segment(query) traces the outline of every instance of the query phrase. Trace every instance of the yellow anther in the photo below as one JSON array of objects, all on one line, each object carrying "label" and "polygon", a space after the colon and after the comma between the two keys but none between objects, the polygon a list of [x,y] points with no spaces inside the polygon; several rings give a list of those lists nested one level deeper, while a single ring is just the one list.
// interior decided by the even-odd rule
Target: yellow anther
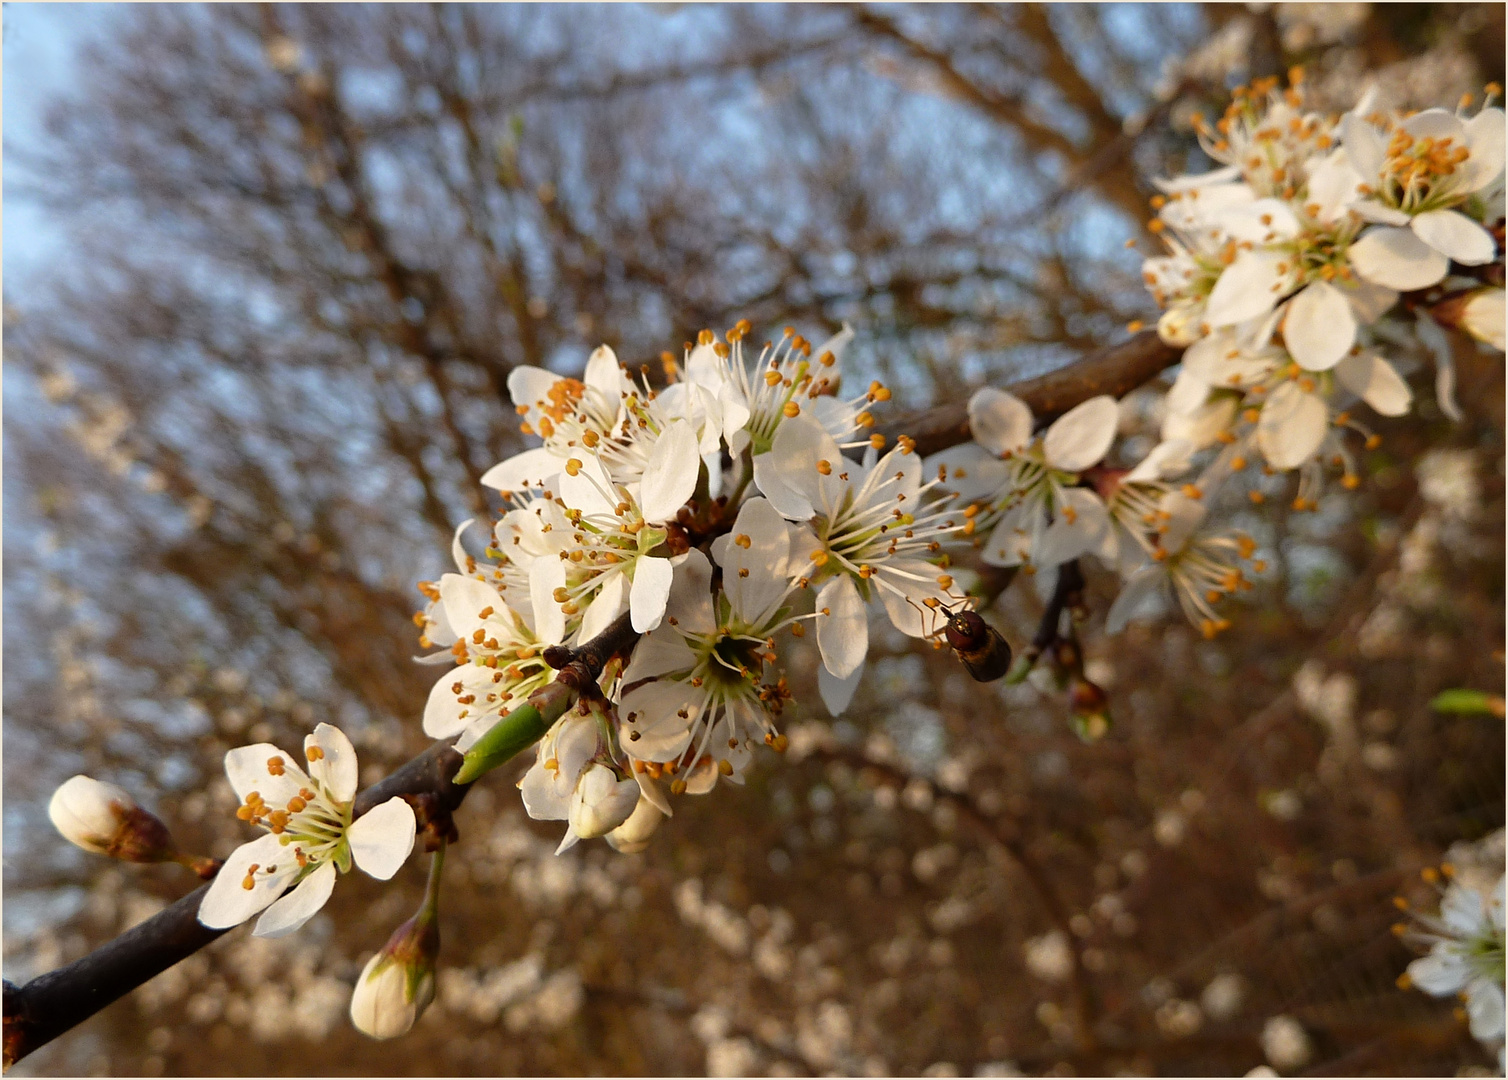
[{"label": "yellow anther", "polygon": [[567,460],[565,467],[567,474],[574,477],[580,473],[582,466],[582,462],[578,459],[572,458]]},{"label": "yellow anther", "polygon": [[322,760],[325,756],[324,751],[317,745],[309,747],[306,752],[306,758],[311,764],[317,761]]},{"label": "yellow anther", "polygon": [[817,461],[816,468],[819,473],[825,476],[830,475],[832,471],[832,467],[829,461],[823,459]]},{"label": "yellow anther", "polygon": [[786,402],[781,412],[788,418],[794,418],[800,414],[800,406],[794,400]]}]

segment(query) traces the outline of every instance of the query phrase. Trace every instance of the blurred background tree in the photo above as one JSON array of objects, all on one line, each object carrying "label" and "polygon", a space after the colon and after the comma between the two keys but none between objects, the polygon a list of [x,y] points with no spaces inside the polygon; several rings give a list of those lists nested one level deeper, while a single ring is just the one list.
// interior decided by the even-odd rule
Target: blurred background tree
[{"label": "blurred background tree", "polygon": [[[895,387],[894,414],[1052,368],[1152,313],[1138,273],[1149,179],[1201,164],[1189,118],[1218,111],[1232,84],[1303,62],[1321,107],[1342,111],[1373,77],[1403,105],[1446,104],[1504,74],[1500,5],[1184,5],[867,7],[147,6],[111,13],[34,138],[7,144],[7,189],[66,225],[67,247],[5,300],[5,972],[21,980],[88,950],[186,890],[167,870],[125,875],[59,843],[42,810],[55,784],[82,770],[155,802],[186,843],[222,856],[240,835],[219,763],[229,745],[295,739],[321,719],[348,730],[375,776],[423,747],[418,718],[434,672],[415,666],[414,583],[441,571],[455,525],[490,508],[480,473],[522,445],[504,381],[518,363],[574,372],[601,341],[633,365],[743,317],[768,337],[789,321],[811,338],[853,323],[857,374]],[[393,1045],[363,1041],[344,1018],[349,983],[423,889],[417,863],[393,887],[356,883],[289,942],[231,935],[19,1066],[19,1073],[669,1073],[1242,1072],[1274,1056],[1271,1018],[1293,1016],[1304,1032],[1284,1069],[1433,1073],[1488,1063],[1448,1006],[1392,986],[1410,954],[1388,933],[1391,891],[1416,889],[1418,868],[1503,824],[1502,720],[1429,712],[1441,688],[1503,689],[1503,365],[1457,342],[1464,423],[1443,420],[1421,376],[1417,414],[1388,425],[1359,492],[1330,496],[1317,515],[1243,512],[1273,567],[1218,643],[1171,622],[1107,639],[1089,622],[1090,673],[1110,689],[1116,729],[1094,746],[1071,735],[1061,694],[969,683],[949,656],[886,638],[845,721],[796,726],[791,759],[766,764],[745,789],[689,802],[642,856],[619,856],[596,844],[553,858],[554,828],[530,824],[506,783],[472,793],[447,872],[440,998],[412,1035]],[[1025,582],[991,616],[1019,644],[1043,606]],[[794,654],[794,679],[814,682],[813,657]],[[1136,398],[1155,432],[1157,394]]]}]

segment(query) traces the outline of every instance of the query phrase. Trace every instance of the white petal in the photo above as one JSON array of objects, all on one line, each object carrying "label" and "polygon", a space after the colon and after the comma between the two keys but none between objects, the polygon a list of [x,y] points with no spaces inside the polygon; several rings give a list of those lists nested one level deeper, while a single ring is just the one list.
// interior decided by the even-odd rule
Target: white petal
[{"label": "white petal", "polygon": [[941,617],[933,614],[926,601],[930,599],[946,604],[951,599],[937,580],[941,573],[936,566],[918,559],[892,559],[881,565],[872,580],[893,625],[904,634],[913,637],[926,637],[941,627]]},{"label": "white petal", "polygon": [[619,361],[613,349],[605,343],[593,351],[585,368],[583,380],[586,386],[596,393],[601,403],[611,406],[618,402],[623,392],[629,385],[623,374]]},{"label": "white petal", "polygon": [[1437,141],[1443,138],[1450,138],[1458,146],[1465,143],[1465,129],[1461,121],[1453,112],[1440,108],[1432,108],[1415,114],[1404,120],[1401,127],[1410,134],[1418,138],[1428,137]]},{"label": "white petal", "polygon": [[1355,203],[1351,208],[1365,221],[1382,225],[1407,226],[1411,219],[1407,213],[1377,201],[1368,199]]},{"label": "white petal", "polygon": [[[619,707],[619,715],[623,718],[622,744],[627,752],[642,760],[660,762],[671,761],[681,756],[689,744],[693,727],[700,714],[702,698],[694,695],[688,684],[672,681],[654,681],[634,689],[624,695]],[[687,716],[678,715],[684,710]]]},{"label": "white petal", "polygon": [[1420,214],[1413,218],[1412,227],[1416,235],[1431,247],[1453,260],[1466,265],[1478,265],[1491,262],[1496,254],[1496,245],[1491,235],[1479,224],[1459,212],[1452,210],[1437,210]]},{"label": "white petal", "polygon": [[693,548],[685,554],[675,566],[675,573],[666,606],[668,612],[674,615],[685,632],[696,634],[711,634],[716,628],[711,588],[712,568],[705,555],[699,550]]},{"label": "white petal", "polygon": [[1102,546],[1111,530],[1111,521],[1103,501],[1091,490],[1084,488],[1071,488],[1062,491],[1063,503],[1057,510],[1055,520],[1043,533],[1033,550],[1033,561],[1040,569],[1061,564]]},{"label": "white petal", "polygon": [[1268,313],[1286,289],[1293,276],[1291,256],[1264,250],[1247,250],[1240,253],[1233,263],[1222,272],[1208,299],[1205,320],[1214,328],[1241,323]]},{"label": "white petal", "polygon": [[1045,526],[1045,515],[1040,504],[1034,500],[1017,504],[1005,513],[996,525],[987,542],[982,557],[985,562],[991,565],[1006,567],[1019,565],[1030,555],[1032,543]]},{"label": "white petal", "polygon": [[469,517],[458,526],[453,534],[451,553],[458,570],[462,574],[466,573],[467,554],[462,543],[462,537],[464,533],[477,519]]},{"label": "white petal", "polygon": [[1386,159],[1386,143],[1378,129],[1366,121],[1363,116],[1354,111],[1345,115],[1342,121],[1343,140],[1348,158],[1364,181],[1374,186],[1380,175]]},{"label": "white petal", "polygon": [[636,562],[630,597],[631,621],[634,631],[645,634],[659,625],[664,616],[674,574],[674,570],[669,560],[664,558],[642,556]]},{"label": "white petal", "polygon": [[1304,392],[1295,382],[1285,382],[1274,391],[1263,406],[1257,429],[1258,444],[1270,465],[1279,470],[1295,468],[1311,457],[1322,443],[1328,424],[1328,415],[1324,402],[1316,395]]},{"label": "white petal", "polygon": [[1010,473],[1010,464],[1000,460],[979,444],[968,442],[944,450],[925,459],[921,473],[927,476],[942,476],[942,487],[966,499],[972,499],[994,493],[1006,482]]},{"label": "white petal", "polygon": [[1119,633],[1129,621],[1138,621],[1159,615],[1164,608],[1167,583],[1167,577],[1160,566],[1150,565],[1138,571],[1125,583],[1106,615],[1105,631],[1109,634]]},{"label": "white petal", "polygon": [[1340,290],[1323,281],[1315,281],[1302,290],[1289,301],[1283,327],[1284,340],[1291,355],[1304,368],[1311,371],[1323,371],[1334,367],[1355,343],[1356,322],[1350,305]]},{"label": "white petal", "polygon": [[1259,244],[1268,243],[1295,236],[1300,230],[1299,221],[1287,203],[1274,198],[1264,198],[1223,210],[1215,216],[1215,220],[1233,239]]},{"label": "white petal", "polygon": [[[300,788],[308,785],[307,777],[297,763],[297,757],[288,753],[269,743],[259,743],[233,749],[227,752],[225,760],[226,774],[232,788],[243,803],[250,792],[257,792],[268,805],[275,808],[282,806],[298,794]],[[275,758],[282,760],[282,775],[274,776],[268,771],[269,761]]]},{"label": "white petal", "polygon": [[[424,733],[435,739],[448,739],[458,734],[478,719],[478,713],[474,707],[460,704],[457,698],[470,695],[480,688],[491,685],[495,673],[492,669],[473,664],[465,664],[448,671],[434,683],[427,698],[422,724]],[[457,683],[462,687],[458,692],[455,688]]]},{"label": "white petal", "polygon": [[1369,281],[1402,291],[1420,289],[1436,283],[1444,277],[1448,268],[1448,258],[1425,243],[1409,228],[1381,226],[1370,229],[1348,248],[1348,258],[1358,274]]},{"label": "white petal", "polygon": [[627,582],[623,572],[609,572],[603,576],[604,582],[594,598],[583,614],[581,625],[577,633],[578,640],[583,643],[591,640],[608,627],[623,612]]},{"label": "white petal", "polygon": [[1470,1020],[1470,1031],[1473,1037],[1483,1042],[1492,1042],[1503,1038],[1505,1031],[1505,1002],[1502,984],[1488,977],[1478,977],[1466,988],[1468,1013]]},{"label": "white petal", "polygon": [[788,483],[772,452],[767,452],[753,457],[754,472],[753,477],[755,486],[777,509],[785,517],[792,520],[807,521],[813,516],[814,510],[807,494]]},{"label": "white petal", "polygon": [[721,550],[720,562],[724,568],[723,587],[734,612],[751,625],[761,626],[788,590],[787,564],[789,553],[789,533],[786,522],[766,498],[749,499],[741,508],[730,535],[742,542],[726,544]]},{"label": "white petal", "polygon": [[490,608],[495,612],[507,609],[506,605],[495,589],[479,580],[459,574],[446,574],[441,577],[439,588],[447,622],[458,637],[470,639],[474,631],[484,627],[485,621],[479,613]]},{"label": "white petal", "polygon": [[480,479],[482,484],[507,494],[545,486],[564,468],[564,460],[548,449],[539,447],[513,456],[493,466]]},{"label": "white petal", "polygon": [[1186,440],[1197,450],[1210,445],[1218,438],[1219,434],[1230,427],[1239,409],[1239,403],[1233,395],[1226,394],[1214,398],[1192,413],[1182,413],[1170,412],[1165,415],[1161,431],[1162,440]]},{"label": "white petal", "polygon": [[561,794],[555,782],[555,774],[545,768],[542,760],[536,760],[518,785],[526,812],[533,820],[566,820],[569,812],[569,794]]},{"label": "white petal", "polygon": [[[198,919],[205,926],[217,929],[239,925],[274,902],[288,887],[297,873],[297,864],[290,851],[281,845],[279,836],[268,833],[234,850],[211,884],[198,912]],[[270,865],[276,865],[283,858],[288,868],[272,875],[256,875],[253,889],[244,889],[243,882],[250,866],[254,864],[263,869]]]},{"label": "white petal", "polygon": [[866,663],[862,662],[846,679],[840,679],[835,676],[824,666],[819,667],[818,672],[819,693],[827,710],[831,716],[838,717],[844,712],[850,703],[865,671]]},{"label": "white petal", "polygon": [[367,874],[379,880],[389,880],[404,863],[413,849],[416,830],[416,819],[412,807],[400,797],[395,796],[355,820],[348,830],[347,837],[354,863]]},{"label": "white petal", "polygon": [[336,727],[321,722],[304,742],[306,760],[310,757],[312,749],[316,747],[321,751],[318,759],[309,761],[309,774],[324,785],[337,802],[347,802],[355,796],[358,780],[356,753],[348,737]]},{"label": "white petal", "polygon": [[554,589],[566,587],[566,576],[564,567],[559,558],[546,558],[537,559],[529,569],[530,594],[534,617],[535,634],[542,644],[556,644],[562,641],[565,635],[565,617],[560,604],[554,600]]},{"label": "white petal", "polygon": [[589,515],[613,515],[619,500],[612,482],[599,458],[587,455],[573,459],[580,463],[574,476],[567,470],[558,475],[555,480],[556,491],[567,506]]},{"label": "white petal", "polygon": [[661,783],[645,772],[636,771],[634,775],[644,799],[667,817],[673,817],[672,806]]},{"label": "white petal", "polygon": [[1186,440],[1165,440],[1157,444],[1140,463],[1127,474],[1123,481],[1128,483],[1175,478],[1188,470],[1194,450],[1193,444]]},{"label": "white petal", "polygon": [[1028,405],[1010,393],[991,387],[985,387],[975,392],[970,398],[967,409],[970,429],[975,441],[996,455],[1003,455],[1021,450],[1030,443],[1033,429],[1033,415]]},{"label": "white petal", "polygon": [[1363,323],[1376,322],[1394,306],[1398,299],[1398,291],[1353,276],[1351,280],[1343,282],[1340,286],[1358,320]]},{"label": "white petal", "polygon": [[868,648],[867,617],[866,606],[849,574],[840,574],[821,588],[816,600],[818,645],[827,669],[840,679],[850,676],[863,661]]},{"label": "white petal", "polygon": [[1336,377],[1340,383],[1380,414],[1386,416],[1400,416],[1406,414],[1411,406],[1412,393],[1408,385],[1388,362],[1372,354],[1345,357],[1335,368]]},{"label": "white petal", "polygon": [[1333,152],[1310,175],[1308,182],[1308,197],[1306,201],[1317,205],[1319,209],[1318,220],[1328,223],[1334,221],[1346,212],[1348,207],[1358,199],[1358,187],[1363,181],[1361,176],[1350,163],[1345,148]]},{"label": "white petal", "polygon": [[[253,936],[269,938],[283,937],[298,930],[324,906],[332,892],[337,875],[336,867],[327,860],[311,872],[290,892],[271,905],[261,917],[253,931]],[[285,856],[293,863],[293,857],[285,851]]]},{"label": "white petal", "polygon": [[846,320],[839,331],[821,344],[812,353],[819,361],[826,352],[833,355],[835,365],[841,365],[843,354],[849,344],[855,336],[855,330]]},{"label": "white petal", "polygon": [[1044,438],[1044,452],[1049,465],[1066,472],[1080,473],[1101,461],[1110,448],[1116,434],[1119,412],[1115,399],[1108,395],[1101,395],[1080,404],[1054,422],[1049,428]]},{"label": "white petal", "polygon": [[514,405],[534,409],[543,401],[547,400],[548,391],[561,379],[559,375],[538,367],[527,365],[520,365],[510,370],[507,381],[507,386]]},{"label": "white petal", "polygon": [[[799,416],[781,423],[774,437],[768,459],[778,472],[783,492],[776,493],[762,484],[761,489],[784,517],[803,521],[817,511],[832,518],[849,485],[840,475],[852,471],[832,436],[812,418]],[[828,473],[823,474],[819,462],[827,462]]]},{"label": "white petal", "polygon": [[1471,156],[1463,166],[1467,173],[1469,190],[1477,191],[1486,187],[1503,172],[1505,161],[1505,118],[1503,110],[1496,107],[1482,110],[1464,125]]},{"label": "white petal", "polygon": [[640,487],[640,507],[646,521],[657,522],[669,521],[694,493],[701,463],[695,431],[687,420],[678,419],[671,422],[660,434],[651,449]]},{"label": "white petal", "polygon": [[1470,966],[1461,955],[1438,947],[1431,954],[1414,960],[1408,966],[1407,971],[1414,985],[1425,992],[1437,996],[1453,994],[1464,988],[1473,975]]},{"label": "white petal", "polygon": [[658,630],[645,636],[636,644],[629,662],[622,675],[622,685],[628,686],[642,680],[672,673],[687,673],[696,664],[696,654],[686,645],[685,641],[675,629],[663,624]]}]

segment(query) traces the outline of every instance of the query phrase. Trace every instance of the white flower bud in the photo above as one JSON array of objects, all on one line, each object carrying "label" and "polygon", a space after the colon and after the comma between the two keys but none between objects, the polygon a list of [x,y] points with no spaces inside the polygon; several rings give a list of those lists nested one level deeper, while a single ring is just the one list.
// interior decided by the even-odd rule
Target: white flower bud
[{"label": "white flower bud", "polygon": [[433,963],[422,958],[407,963],[385,949],[368,960],[356,984],[351,1001],[350,1012],[353,1025],[364,1034],[376,1039],[390,1039],[407,1033],[433,998],[435,985]]},{"label": "white flower bud", "polygon": [[583,773],[571,797],[569,812],[569,821],[572,831],[582,839],[602,836],[621,825],[633,814],[639,799],[639,786],[633,779],[620,780],[614,771],[601,764],[594,764]]},{"label": "white flower bud", "polygon": [[78,774],[56,789],[49,805],[49,818],[66,840],[87,851],[135,862],[157,862],[174,857],[175,853],[167,828],[154,816],[139,806],[127,792],[116,786]]},{"label": "white flower bud", "polygon": [[1505,350],[1505,291],[1498,288],[1485,288],[1472,294],[1463,309],[1460,322],[1462,329],[1478,340],[1489,344],[1500,351]]},{"label": "white flower bud", "polygon": [[632,814],[619,826],[605,835],[607,843],[621,853],[629,854],[641,852],[648,847],[651,838],[663,821],[665,815],[651,802],[641,794]]}]

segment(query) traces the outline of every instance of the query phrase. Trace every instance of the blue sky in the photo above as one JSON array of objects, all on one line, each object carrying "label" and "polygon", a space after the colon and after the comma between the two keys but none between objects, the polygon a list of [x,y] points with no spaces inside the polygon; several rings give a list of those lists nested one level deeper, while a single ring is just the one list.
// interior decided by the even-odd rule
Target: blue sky
[{"label": "blue sky", "polygon": [[[41,116],[48,100],[71,87],[77,77],[76,50],[112,20],[117,4],[5,3],[0,10],[0,21],[3,25],[3,122],[5,151],[36,145],[42,137]],[[63,229],[34,202],[12,193],[13,172],[7,169],[3,213],[3,265],[8,296],[63,251]]]}]

